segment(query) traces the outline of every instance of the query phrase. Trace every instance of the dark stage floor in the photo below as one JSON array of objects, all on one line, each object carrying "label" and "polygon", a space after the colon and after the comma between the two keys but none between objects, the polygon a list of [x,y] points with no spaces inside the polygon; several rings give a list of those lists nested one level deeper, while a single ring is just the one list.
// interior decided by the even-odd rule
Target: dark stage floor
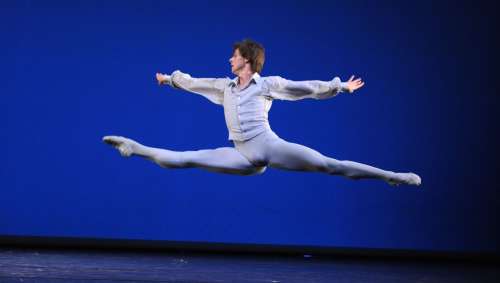
[{"label": "dark stage floor", "polygon": [[313,257],[277,255],[270,255],[197,253],[105,250],[87,249],[83,250],[71,249],[21,248],[0,247],[0,282],[159,282],[420,282],[424,283],[439,282],[499,282],[499,269],[491,262],[482,262],[422,260],[371,258],[327,257]]}]

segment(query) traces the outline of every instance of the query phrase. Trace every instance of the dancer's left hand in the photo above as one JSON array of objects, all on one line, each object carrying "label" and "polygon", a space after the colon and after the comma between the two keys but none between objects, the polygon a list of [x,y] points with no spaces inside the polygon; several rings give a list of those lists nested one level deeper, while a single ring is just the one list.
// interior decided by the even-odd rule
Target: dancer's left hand
[{"label": "dancer's left hand", "polygon": [[156,73],[156,77],[158,84],[159,85],[164,84],[168,81],[169,77],[169,76],[162,73]]},{"label": "dancer's left hand", "polygon": [[360,88],[364,85],[364,82],[359,78],[355,80],[354,81],[354,76],[353,74],[347,82],[347,86],[349,93],[353,93],[356,90]]}]

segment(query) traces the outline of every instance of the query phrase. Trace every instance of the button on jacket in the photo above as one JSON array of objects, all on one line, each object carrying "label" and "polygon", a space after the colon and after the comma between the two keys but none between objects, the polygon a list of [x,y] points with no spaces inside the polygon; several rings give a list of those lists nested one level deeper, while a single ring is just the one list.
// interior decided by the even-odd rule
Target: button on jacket
[{"label": "button on jacket", "polygon": [[201,95],[208,99],[212,102],[223,106],[226,124],[229,132],[228,140],[244,141],[252,138],[267,129],[271,129],[268,120],[268,113],[274,99],[285,100],[298,100],[307,98],[320,99],[327,99],[347,90],[347,83],[343,82],[337,77],[330,81],[311,80],[307,81],[296,81],[288,80],[278,76],[261,77],[258,73],[254,73],[247,87],[241,90],[237,90],[238,77],[233,79],[227,78],[193,78],[189,74],[176,70],[167,79],[166,83],[175,88],[181,89]]}]

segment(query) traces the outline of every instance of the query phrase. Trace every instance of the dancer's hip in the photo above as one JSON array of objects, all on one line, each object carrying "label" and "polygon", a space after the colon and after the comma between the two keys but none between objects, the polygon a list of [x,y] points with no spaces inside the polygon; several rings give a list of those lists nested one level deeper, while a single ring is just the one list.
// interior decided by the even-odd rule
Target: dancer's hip
[{"label": "dancer's hip", "polygon": [[254,137],[248,140],[242,141],[233,141],[236,149],[243,155],[252,163],[257,166],[266,166],[269,158],[271,145],[275,144],[277,142],[281,141],[280,137],[270,129],[265,130]]}]

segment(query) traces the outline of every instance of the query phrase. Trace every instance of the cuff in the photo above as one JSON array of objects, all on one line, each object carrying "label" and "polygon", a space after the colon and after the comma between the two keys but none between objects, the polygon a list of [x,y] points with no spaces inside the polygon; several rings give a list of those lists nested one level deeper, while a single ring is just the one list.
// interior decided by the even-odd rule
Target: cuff
[{"label": "cuff", "polygon": [[332,89],[336,94],[345,90],[346,83],[341,82],[340,78],[339,77],[335,77],[331,82]]},{"label": "cuff", "polygon": [[181,74],[183,73],[179,70],[175,70],[170,76],[169,75],[166,83],[172,87],[175,88],[180,88],[174,84],[174,76],[179,75],[177,74]]},{"label": "cuff", "polygon": [[341,82],[341,92],[349,92],[348,85],[348,83],[346,82]]}]

